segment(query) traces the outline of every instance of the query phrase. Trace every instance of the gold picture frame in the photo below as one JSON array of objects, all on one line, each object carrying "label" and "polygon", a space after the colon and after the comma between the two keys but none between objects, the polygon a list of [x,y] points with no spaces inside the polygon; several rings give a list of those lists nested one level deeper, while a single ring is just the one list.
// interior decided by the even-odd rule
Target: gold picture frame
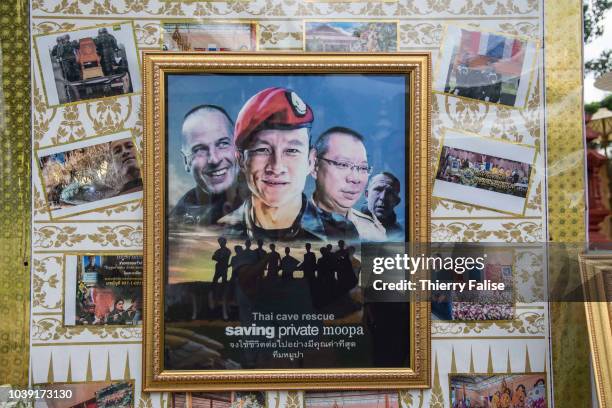
[{"label": "gold picture frame", "polygon": [[592,368],[594,373],[596,389],[600,407],[605,408],[612,407],[612,301],[612,253],[582,253],[579,257],[581,277],[583,285],[585,300],[584,304],[591,350]]},{"label": "gold picture frame", "polygon": [[335,74],[360,75],[401,75],[405,97],[405,131],[404,140],[407,176],[404,200],[408,213],[406,217],[406,241],[429,243],[431,199],[430,195],[431,71],[431,57],[429,53],[366,54],[308,53],[170,53],[152,51],[144,53],[144,163],[145,172],[144,213],[144,317],[143,390],[147,392],[162,391],[188,391],[287,389],[382,389],[429,388],[431,383],[430,302],[412,302],[409,313],[410,333],[409,367],[389,368],[305,368],[243,369],[169,370],[165,368],[164,337],[165,329],[164,306],[167,263],[165,254],[167,245],[166,204],[167,184],[168,92],[167,86],[168,74],[211,74],[252,75],[261,74],[290,75]]}]

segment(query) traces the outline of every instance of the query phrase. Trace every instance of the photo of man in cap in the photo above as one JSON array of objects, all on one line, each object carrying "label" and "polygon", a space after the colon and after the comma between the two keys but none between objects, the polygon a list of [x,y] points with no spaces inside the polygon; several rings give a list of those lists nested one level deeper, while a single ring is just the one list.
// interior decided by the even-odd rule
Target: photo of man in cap
[{"label": "photo of man in cap", "polygon": [[320,222],[313,218],[316,214],[303,192],[308,174],[311,170],[312,164],[309,159],[310,141],[310,128],[314,118],[311,108],[294,92],[288,89],[279,87],[271,87],[260,91],[248,100],[239,112],[235,125],[234,140],[238,153],[238,162],[244,174],[251,196],[241,207],[219,220],[219,224],[225,227],[224,235],[233,237],[264,238],[272,241],[283,240],[316,240],[323,239]]},{"label": "photo of man in cap", "polygon": [[169,215],[170,222],[176,225],[197,225],[206,226],[214,224],[222,217],[237,208],[248,194],[245,188],[240,189],[238,181],[239,171],[233,137],[233,121],[224,109],[215,105],[199,105],[188,112],[184,117],[181,130],[182,140],[181,152],[184,159],[184,167],[186,172],[192,175],[195,186],[181,197]]},{"label": "photo of man in cap", "polygon": [[311,160],[314,164],[311,174],[315,181],[315,191],[311,199],[316,208],[317,214],[322,223],[328,239],[340,238],[350,240],[384,241],[386,237],[384,227],[374,218],[352,208],[360,198],[365,189],[371,169],[368,163],[366,150],[363,136],[354,130],[343,127],[333,127],[322,133],[317,140],[310,154]]},{"label": "photo of man in cap", "polygon": [[362,212],[374,218],[380,222],[386,230],[387,240],[400,242],[405,240],[404,230],[401,225],[397,222],[397,216],[394,209],[401,202],[400,193],[400,181],[391,172],[383,172],[373,176],[369,181],[365,193],[367,204],[362,208]]}]

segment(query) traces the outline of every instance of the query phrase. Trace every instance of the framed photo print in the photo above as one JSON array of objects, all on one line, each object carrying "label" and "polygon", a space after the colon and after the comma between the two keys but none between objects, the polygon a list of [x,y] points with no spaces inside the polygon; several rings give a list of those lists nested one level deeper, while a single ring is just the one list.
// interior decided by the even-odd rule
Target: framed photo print
[{"label": "framed photo print", "polygon": [[51,107],[93,99],[131,94],[141,92],[140,64],[133,24],[132,22],[122,22],[34,36],[34,44],[47,105]]},{"label": "framed photo print", "polygon": [[229,390],[294,389],[380,388],[425,387],[429,384],[429,303],[402,299],[389,303],[367,301],[361,277],[362,243],[429,242],[429,72],[429,54],[319,54],[179,53],[147,52],[145,56],[145,222],[145,348],[145,389],[178,391]]},{"label": "framed photo print", "polygon": [[139,157],[133,135],[129,130],[97,137],[87,138],[75,142],[38,149],[36,153],[38,160],[38,169],[49,212],[52,219],[58,219],[142,199],[143,185]]},{"label": "framed photo print", "polygon": [[524,108],[535,77],[538,47],[537,42],[526,38],[456,26],[448,26],[441,47],[434,90],[461,97],[518,108]]},{"label": "framed photo print", "polygon": [[167,51],[255,51],[257,48],[257,25],[255,22],[241,21],[213,21],[205,23],[197,20],[186,20],[184,21],[166,21],[162,23],[162,35],[161,42],[162,50]]},{"label": "framed photo print", "polygon": [[433,188],[433,196],[440,198],[490,209],[500,212],[520,215],[524,214],[536,156],[536,147],[488,138],[478,135],[452,129],[445,129],[442,141],[442,146]]}]

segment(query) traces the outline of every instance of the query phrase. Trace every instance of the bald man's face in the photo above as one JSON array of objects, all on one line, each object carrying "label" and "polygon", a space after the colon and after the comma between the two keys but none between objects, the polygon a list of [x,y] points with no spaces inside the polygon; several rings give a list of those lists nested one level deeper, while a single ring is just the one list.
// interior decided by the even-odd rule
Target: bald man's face
[{"label": "bald man's face", "polygon": [[132,139],[128,138],[111,142],[110,147],[114,166],[117,173],[127,181],[140,178],[140,169],[136,157],[136,149]]},{"label": "bald man's face", "polygon": [[366,193],[367,203],[369,211],[379,219],[383,219],[391,217],[394,213],[394,208],[399,204],[400,200],[398,188],[394,183],[392,179],[383,174],[378,174],[371,179]]},{"label": "bald man's face", "polygon": [[233,141],[233,136],[230,129],[231,125],[226,117],[220,112],[213,110],[195,112],[187,118],[183,124],[182,130],[183,138],[183,153],[187,157],[186,168],[192,174],[197,186],[203,191],[213,194],[222,193],[234,184],[238,173],[238,168],[236,158],[236,151]]}]

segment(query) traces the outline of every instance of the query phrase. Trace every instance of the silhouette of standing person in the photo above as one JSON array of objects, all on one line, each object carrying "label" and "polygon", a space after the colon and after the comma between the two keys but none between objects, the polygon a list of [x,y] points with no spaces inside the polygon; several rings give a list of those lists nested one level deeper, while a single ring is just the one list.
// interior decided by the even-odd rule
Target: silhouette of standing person
[{"label": "silhouette of standing person", "polygon": [[275,278],[279,276],[280,264],[280,255],[275,250],[275,244],[270,244],[270,251],[268,259],[267,270],[267,277],[271,278]]},{"label": "silhouette of standing person", "polygon": [[348,251],[345,246],[345,242],[344,240],[340,240],[339,239],[338,244],[339,249],[335,252],[336,258],[341,258],[348,257]]},{"label": "silhouette of standing person", "polygon": [[220,248],[215,251],[211,259],[216,262],[215,267],[215,273],[213,279],[213,283],[217,283],[220,278],[222,283],[224,283],[227,281],[227,276],[231,251],[226,246],[227,240],[223,237],[219,237],[218,241]]},{"label": "silhouette of standing person", "polygon": [[310,242],[305,244],[306,251],[303,262],[297,267],[304,272],[304,278],[309,280],[309,281],[315,278],[316,264],[317,262],[315,254],[311,250],[311,246]]},{"label": "silhouette of standing person", "polygon": [[317,307],[325,306],[333,301],[333,294],[336,281],[335,280],[335,262],[334,255],[329,248],[332,245],[329,245],[320,249],[322,255],[317,262],[317,281],[316,279],[317,294],[315,297],[315,302]]},{"label": "silhouette of standing person", "polygon": [[293,273],[297,268],[299,261],[295,258],[289,255],[290,253],[290,248],[286,246],[285,251],[285,257],[283,257],[280,264],[282,272],[282,278],[287,279],[293,279]]},{"label": "silhouette of standing person", "polygon": [[267,253],[268,252],[264,249],[263,248],[264,241],[262,239],[258,239],[257,242],[257,247],[255,250],[255,252],[257,256],[257,260],[260,260],[264,258]]}]

